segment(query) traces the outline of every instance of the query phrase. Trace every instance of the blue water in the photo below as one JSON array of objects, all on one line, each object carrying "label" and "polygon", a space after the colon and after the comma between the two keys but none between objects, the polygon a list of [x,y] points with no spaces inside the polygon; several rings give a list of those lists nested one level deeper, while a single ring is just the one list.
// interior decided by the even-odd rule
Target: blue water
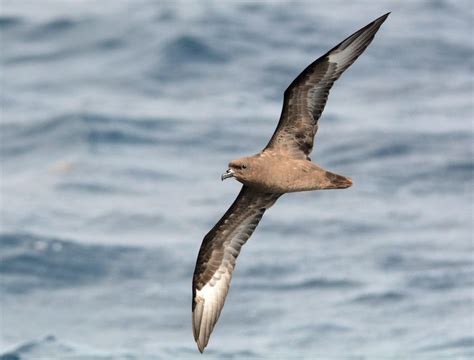
[{"label": "blue water", "polygon": [[230,159],[258,152],[267,142],[277,124],[284,89],[305,66],[351,33],[387,11],[393,11],[369,48],[335,85],[322,118],[312,159],[324,167],[353,178],[354,187],[344,190],[284,195],[268,213],[240,255],[227,301],[204,356],[208,358],[326,359],[336,357],[414,359],[461,359],[474,357],[473,168],[472,126],[473,112],[473,9],[471,1],[358,1],[252,2],[186,2],[118,1],[100,5],[86,1],[2,1],[0,6],[1,110],[0,352],[4,359],[167,359],[202,358],[193,341],[191,327],[191,276],[202,237],[229,206],[241,186],[233,180],[221,183],[220,176]]}]

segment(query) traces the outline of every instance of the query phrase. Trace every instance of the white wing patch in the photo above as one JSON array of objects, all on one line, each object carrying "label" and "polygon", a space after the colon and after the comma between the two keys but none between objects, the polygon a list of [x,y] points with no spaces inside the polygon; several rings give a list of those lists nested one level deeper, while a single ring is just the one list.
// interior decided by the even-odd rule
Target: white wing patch
[{"label": "white wing patch", "polygon": [[384,19],[381,21],[376,21],[373,25],[362,32],[359,31],[349,37],[336,47],[328,56],[329,62],[334,63],[340,68],[347,68],[365,49],[374,37],[375,33],[378,29]]},{"label": "white wing patch", "polygon": [[201,289],[196,291],[195,301],[196,305],[193,314],[193,334],[199,350],[202,352],[207,345],[211,333],[221,313],[230,284],[232,276],[232,272],[235,266],[236,259],[242,246],[250,236],[256,226],[255,216],[248,216],[229,236],[229,240],[224,243],[225,250],[222,263],[207,284]]},{"label": "white wing patch", "polygon": [[200,290],[196,290],[196,297],[195,295],[196,306],[193,315],[193,329],[195,340],[197,343],[199,350],[202,352],[207,345],[211,333],[218,319],[223,306],[230,283],[231,275],[222,265],[216,274],[211,281]]}]

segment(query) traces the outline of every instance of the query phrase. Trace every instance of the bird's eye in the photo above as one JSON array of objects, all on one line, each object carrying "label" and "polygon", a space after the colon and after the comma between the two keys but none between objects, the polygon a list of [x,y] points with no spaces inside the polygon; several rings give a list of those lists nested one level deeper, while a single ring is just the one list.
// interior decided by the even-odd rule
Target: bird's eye
[{"label": "bird's eye", "polygon": [[246,169],[248,167],[246,165],[242,165],[241,167],[242,169]]}]

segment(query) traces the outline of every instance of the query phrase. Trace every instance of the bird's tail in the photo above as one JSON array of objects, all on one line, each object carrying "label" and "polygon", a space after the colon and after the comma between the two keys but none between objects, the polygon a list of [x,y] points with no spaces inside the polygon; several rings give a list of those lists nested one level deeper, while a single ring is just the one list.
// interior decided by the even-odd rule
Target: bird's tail
[{"label": "bird's tail", "polygon": [[352,186],[353,182],[351,178],[341,175],[337,174],[327,171],[325,171],[325,178],[322,185],[321,189],[343,189]]}]

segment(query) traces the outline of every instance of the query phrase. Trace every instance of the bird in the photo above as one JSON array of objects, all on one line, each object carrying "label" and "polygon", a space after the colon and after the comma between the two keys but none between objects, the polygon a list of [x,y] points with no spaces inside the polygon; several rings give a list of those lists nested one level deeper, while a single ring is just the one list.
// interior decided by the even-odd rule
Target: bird
[{"label": "bird", "polygon": [[227,170],[222,174],[221,179],[234,178],[243,185],[236,199],[222,217],[204,237],[198,255],[192,281],[192,321],[193,333],[198,349],[202,353],[207,345],[211,334],[222,310],[229,289],[233,271],[241,248],[251,236],[265,212],[285,193],[329,189],[343,189],[352,186],[352,180],[348,177],[330,172],[312,162],[309,156],[312,150],[314,138],[318,128],[318,122],[326,104],[330,90],[334,83],[341,75],[364,51],[371,42],[382,24],[391,12],[378,18],[348,37],[304,69],[285,90],[282,111],[277,127],[265,148],[258,154],[237,159],[230,162]]}]

